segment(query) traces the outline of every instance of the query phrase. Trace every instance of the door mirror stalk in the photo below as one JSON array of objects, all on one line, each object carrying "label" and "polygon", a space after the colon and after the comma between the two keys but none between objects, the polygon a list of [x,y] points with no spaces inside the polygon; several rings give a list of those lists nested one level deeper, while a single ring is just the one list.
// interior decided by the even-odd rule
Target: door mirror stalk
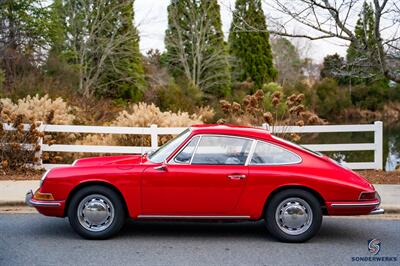
[{"label": "door mirror stalk", "polygon": [[155,170],[162,171],[167,171],[167,167],[166,160],[159,166],[154,167]]}]

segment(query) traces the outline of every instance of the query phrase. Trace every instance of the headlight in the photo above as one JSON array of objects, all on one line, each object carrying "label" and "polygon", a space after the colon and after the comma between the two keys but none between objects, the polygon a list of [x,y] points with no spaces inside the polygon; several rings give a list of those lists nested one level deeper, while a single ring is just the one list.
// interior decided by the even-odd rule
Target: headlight
[{"label": "headlight", "polygon": [[40,183],[40,187],[41,187],[46,177],[50,171],[52,169],[50,169],[46,171],[42,177]]}]

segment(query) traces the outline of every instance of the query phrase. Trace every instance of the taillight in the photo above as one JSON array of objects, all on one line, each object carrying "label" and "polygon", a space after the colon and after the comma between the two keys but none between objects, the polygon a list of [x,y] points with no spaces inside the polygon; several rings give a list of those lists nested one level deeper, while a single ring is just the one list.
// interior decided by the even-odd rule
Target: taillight
[{"label": "taillight", "polygon": [[359,200],[373,200],[377,198],[376,196],[376,192],[361,192],[360,195]]}]

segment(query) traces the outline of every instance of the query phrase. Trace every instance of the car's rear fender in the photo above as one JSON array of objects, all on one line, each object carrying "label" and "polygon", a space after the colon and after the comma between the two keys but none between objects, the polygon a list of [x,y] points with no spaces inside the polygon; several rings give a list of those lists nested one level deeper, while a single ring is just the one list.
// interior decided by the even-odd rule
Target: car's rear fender
[{"label": "car's rear fender", "polygon": [[316,190],[306,186],[302,185],[286,185],[279,187],[272,191],[267,197],[265,201],[263,210],[260,218],[264,217],[266,208],[267,207],[270,200],[277,194],[283,191],[290,189],[300,189],[311,193],[319,201],[322,211],[324,215],[327,214],[326,203],[323,197]]}]

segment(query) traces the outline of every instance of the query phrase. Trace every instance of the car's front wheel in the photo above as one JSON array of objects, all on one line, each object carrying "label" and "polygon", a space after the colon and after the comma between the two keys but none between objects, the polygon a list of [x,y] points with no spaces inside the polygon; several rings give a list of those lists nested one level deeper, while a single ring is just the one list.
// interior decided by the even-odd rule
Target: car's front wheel
[{"label": "car's front wheel", "polygon": [[90,186],[79,190],[72,198],[69,204],[68,211],[68,215],[69,221],[73,229],[81,236],[88,239],[106,239],[116,234],[121,229],[124,224],[125,218],[125,212],[121,198],[116,192],[109,188],[101,186]]},{"label": "car's front wheel", "polygon": [[285,242],[303,242],[308,240],[317,234],[320,228],[322,221],[322,216],[321,205],[315,196],[311,193],[307,191],[299,189],[289,189],[280,192],[274,196],[269,200],[265,214],[266,225],[269,232],[276,238]]}]

